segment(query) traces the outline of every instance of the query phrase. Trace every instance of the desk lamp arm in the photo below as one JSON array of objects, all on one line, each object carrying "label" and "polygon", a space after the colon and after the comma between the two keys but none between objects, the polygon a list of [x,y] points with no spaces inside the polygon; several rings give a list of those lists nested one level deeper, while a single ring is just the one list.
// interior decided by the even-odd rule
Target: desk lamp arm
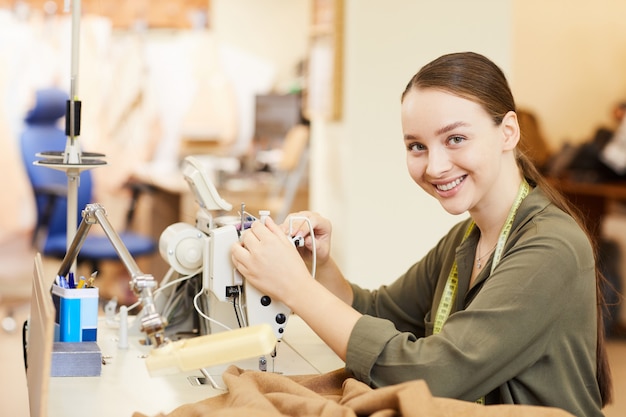
[{"label": "desk lamp arm", "polygon": [[141,331],[147,334],[153,345],[158,347],[167,342],[165,335],[166,319],[159,314],[154,303],[153,290],[158,285],[151,274],[143,274],[121,239],[107,218],[105,209],[99,204],[88,204],[82,212],[82,220],[62,262],[58,272],[58,276],[67,276],[77,256],[92,225],[96,223],[100,224],[124,265],[130,274],[131,278],[130,285],[131,289],[139,299],[142,305]]}]

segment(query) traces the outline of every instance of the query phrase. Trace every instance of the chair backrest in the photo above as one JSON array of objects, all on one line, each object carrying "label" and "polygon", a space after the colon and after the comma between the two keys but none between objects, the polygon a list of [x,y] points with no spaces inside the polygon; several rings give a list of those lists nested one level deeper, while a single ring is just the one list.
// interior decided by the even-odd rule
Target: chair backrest
[{"label": "chair backrest", "polygon": [[282,222],[286,217],[290,211],[301,183],[306,175],[306,171],[308,163],[309,128],[307,125],[299,124],[289,129],[285,137],[282,149],[282,156],[276,174],[278,178],[277,182],[270,194],[269,198],[272,211],[278,214],[273,214],[275,221]]},{"label": "chair backrest", "polygon": [[309,142],[309,127],[305,125],[299,124],[290,129],[285,136],[282,148],[282,157],[277,168],[280,170],[290,172],[297,168],[303,154]]},{"label": "chair backrest", "polygon": [[[46,203],[46,197],[38,193],[38,190],[54,187],[67,189],[68,180],[65,171],[34,165],[34,162],[42,159],[37,153],[52,151],[63,152],[66,146],[67,137],[59,125],[65,115],[68,94],[58,88],[48,88],[36,91],[36,100],[33,107],[27,114],[24,120],[24,127],[20,139],[20,148],[26,170],[35,194],[37,210],[37,223],[40,227]],[[66,234],[67,212],[67,198],[63,197],[57,200],[49,221],[47,232],[48,236]],[[85,170],[80,175],[78,191],[78,223],[81,219],[80,212],[91,200],[92,194],[92,178],[89,170]]]}]

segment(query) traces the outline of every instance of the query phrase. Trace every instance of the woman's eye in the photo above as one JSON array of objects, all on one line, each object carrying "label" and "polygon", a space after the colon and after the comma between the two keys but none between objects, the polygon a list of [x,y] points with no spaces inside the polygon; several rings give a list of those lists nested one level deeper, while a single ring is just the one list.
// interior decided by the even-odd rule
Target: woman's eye
[{"label": "woman's eye", "polygon": [[411,143],[407,145],[407,150],[414,152],[418,152],[422,151],[426,149],[425,146],[419,143]]},{"label": "woman's eye", "polygon": [[453,136],[449,138],[448,137],[448,142],[452,145],[454,145],[459,144],[465,140],[465,138],[461,136]]}]

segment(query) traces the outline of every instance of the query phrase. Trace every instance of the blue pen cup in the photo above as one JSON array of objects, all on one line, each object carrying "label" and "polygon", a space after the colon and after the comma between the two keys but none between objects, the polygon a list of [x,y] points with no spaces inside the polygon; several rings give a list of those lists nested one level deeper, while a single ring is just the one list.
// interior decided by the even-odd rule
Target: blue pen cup
[{"label": "blue pen cup", "polygon": [[56,308],[54,342],[95,342],[97,338],[98,308],[98,301],[99,297],[98,288],[67,289],[53,284],[52,289],[52,294],[53,302]]}]

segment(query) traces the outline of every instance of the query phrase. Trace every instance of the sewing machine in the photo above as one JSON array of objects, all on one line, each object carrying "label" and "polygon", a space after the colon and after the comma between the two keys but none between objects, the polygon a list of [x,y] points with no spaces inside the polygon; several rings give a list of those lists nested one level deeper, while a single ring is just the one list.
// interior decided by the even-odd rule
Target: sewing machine
[{"label": "sewing machine", "polygon": [[[188,157],[183,161],[182,174],[190,187],[200,208],[197,214],[195,226],[180,222],[169,226],[161,235],[159,243],[159,250],[162,256],[172,268],[181,274],[192,274],[201,270],[202,280],[202,291],[206,296],[210,292],[218,302],[233,303],[239,327],[253,326],[264,323],[270,324],[276,338],[281,339],[290,311],[283,303],[271,299],[246,282],[232,264],[230,252],[232,245],[239,241],[240,235],[256,220],[264,221],[270,213],[266,211],[260,212],[258,218],[246,212],[243,203],[238,216],[225,216],[214,219],[211,212],[218,210],[229,212],[233,207],[222,199],[202,168],[201,164],[193,157]],[[293,239],[295,245],[302,245],[302,241]],[[208,320],[215,325],[215,320]]]},{"label": "sewing machine", "polygon": [[[238,216],[212,217],[214,211],[229,212],[233,206],[221,198],[206,174],[200,162],[193,157],[186,157],[182,165],[182,173],[199,205],[195,225],[179,222],[171,225],[164,230],[159,241],[159,253],[179,275],[190,277],[201,276],[201,288],[194,292],[194,309],[200,317],[200,333],[214,335],[207,338],[207,344],[215,344],[218,339],[231,347],[224,346],[224,353],[230,356],[244,345],[248,349],[262,340],[265,351],[271,338],[264,329],[269,326],[275,341],[282,339],[291,311],[287,306],[259,291],[245,280],[232,264],[230,252],[232,245],[239,241],[241,234],[256,220],[263,221],[271,214],[266,211],[260,212],[258,218],[246,212],[243,203]],[[220,308],[231,311],[231,320],[228,324],[213,317]],[[261,354],[258,367],[266,371],[266,359]],[[202,335],[196,340],[188,340],[182,344],[204,343]],[[304,241],[293,237],[293,245],[302,246]],[[240,356],[252,356],[253,352],[242,352]],[[161,351],[155,350],[152,358],[158,357]],[[261,352],[276,355],[276,350]],[[153,363],[149,358],[147,364],[150,369]],[[202,310],[215,313],[207,315]],[[233,308],[222,308],[231,304]]]}]

